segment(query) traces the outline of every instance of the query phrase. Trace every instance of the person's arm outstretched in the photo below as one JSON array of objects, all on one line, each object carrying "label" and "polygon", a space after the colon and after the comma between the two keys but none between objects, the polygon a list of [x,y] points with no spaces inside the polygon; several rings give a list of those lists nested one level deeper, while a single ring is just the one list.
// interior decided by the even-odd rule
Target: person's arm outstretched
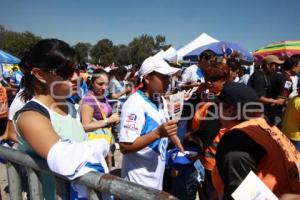
[{"label": "person's arm outstretched", "polygon": [[41,114],[37,112],[33,111],[28,111],[21,113],[17,122],[17,128],[22,136],[38,155],[45,159],[47,159],[47,157],[48,153],[52,146],[58,142],[60,138],[54,130],[49,119]]}]

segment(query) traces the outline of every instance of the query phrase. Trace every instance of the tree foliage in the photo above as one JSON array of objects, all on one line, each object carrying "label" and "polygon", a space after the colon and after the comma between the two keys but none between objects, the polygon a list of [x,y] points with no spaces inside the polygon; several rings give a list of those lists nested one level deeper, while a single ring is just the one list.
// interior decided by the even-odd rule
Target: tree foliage
[{"label": "tree foliage", "polygon": [[80,42],[73,46],[73,47],[77,54],[79,58],[80,62],[90,62],[89,53],[89,52],[92,47],[93,46],[89,43],[84,43]]},{"label": "tree foliage", "polygon": [[[134,38],[133,38],[131,42],[127,45],[122,44],[114,45],[110,39],[101,39],[94,45],[87,43],[79,42],[73,46],[78,55],[81,62],[100,63],[105,66],[110,64],[114,62],[116,65],[141,64],[145,58],[153,55],[161,50],[161,49],[165,50],[171,46],[166,44],[166,37],[162,35],[156,35],[155,37],[145,34],[143,34]],[[13,31],[7,30],[4,26],[0,25],[0,49],[1,49],[16,56],[21,58],[24,52],[29,50],[31,46],[38,42],[41,38],[28,31],[19,33]]]},{"label": "tree foliage", "polygon": [[122,45],[118,45],[114,46],[115,63],[118,65],[129,65],[127,64],[131,63],[130,60],[130,52],[128,46],[121,44]]},{"label": "tree foliage", "polygon": [[101,39],[103,40],[99,40],[96,45],[95,44],[91,50],[92,61],[95,63],[100,63],[104,65],[107,65],[113,62],[114,62],[114,52],[113,43],[111,40],[107,39]]},{"label": "tree foliage", "polygon": [[129,43],[130,56],[132,63],[141,64],[144,59],[154,54],[154,48],[155,42],[152,36],[146,35],[148,34],[144,34],[140,36],[133,39],[133,41]]},{"label": "tree foliage", "polygon": [[143,60],[152,55],[153,55],[158,52],[162,49],[165,49],[166,45],[165,36],[159,35],[155,36],[155,38],[146,34],[144,34],[140,36],[133,39],[133,41],[129,43],[128,47],[130,51],[130,58],[131,63],[137,64],[140,65],[143,61]]},{"label": "tree foliage", "polygon": [[1,49],[18,57],[22,57],[26,51],[27,51],[35,44],[40,40],[41,40],[41,37],[37,36],[32,33],[28,31],[20,33],[15,32],[8,30],[5,29],[5,27],[0,25],[0,49]]},{"label": "tree foliage", "polygon": [[159,51],[159,50],[164,48],[166,44],[166,41],[165,36],[160,35],[156,35],[155,38],[155,50],[158,51]]}]

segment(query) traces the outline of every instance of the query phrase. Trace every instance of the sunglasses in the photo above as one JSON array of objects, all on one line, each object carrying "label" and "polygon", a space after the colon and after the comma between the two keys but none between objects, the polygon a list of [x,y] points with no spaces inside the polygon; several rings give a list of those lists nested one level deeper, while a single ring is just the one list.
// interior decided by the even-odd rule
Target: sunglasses
[{"label": "sunglasses", "polygon": [[63,66],[50,71],[53,75],[56,75],[61,77],[65,80],[67,80],[71,78],[74,74],[75,73],[79,74],[79,70],[78,65],[73,66],[75,67],[65,66]]}]

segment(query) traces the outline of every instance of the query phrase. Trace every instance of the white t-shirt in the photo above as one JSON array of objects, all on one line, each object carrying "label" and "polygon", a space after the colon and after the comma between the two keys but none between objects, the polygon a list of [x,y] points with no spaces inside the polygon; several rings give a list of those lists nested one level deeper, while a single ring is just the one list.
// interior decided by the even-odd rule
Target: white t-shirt
[{"label": "white t-shirt", "polygon": [[[114,93],[119,93],[126,89],[126,86],[125,81],[119,81],[116,79],[112,79],[111,81],[110,79],[109,87],[109,91],[111,94]],[[125,94],[123,95],[118,98],[119,100],[126,99],[127,97],[127,95]]]},{"label": "white t-shirt", "polygon": [[199,82],[205,82],[204,76],[201,68],[194,64],[195,65],[192,65],[185,69],[181,77],[182,78],[182,82],[184,83],[189,82],[195,82],[199,80],[201,81]]},{"label": "white t-shirt", "polygon": [[23,108],[23,107],[26,103],[21,99],[21,94],[23,90],[22,88],[16,95],[9,108],[9,112],[8,119],[12,121],[14,116],[16,112]]},{"label": "white t-shirt", "polygon": [[[162,190],[163,175],[165,168],[166,150],[168,143],[168,138],[164,137],[155,141],[143,149],[137,152],[125,154],[123,157],[122,168],[122,178],[145,186],[157,189]],[[125,142],[130,143],[134,142],[137,138],[150,132],[166,121],[162,106],[159,108],[144,95],[139,89],[136,93],[132,94],[124,104],[122,109],[120,129],[119,140],[121,142]]]},{"label": "white t-shirt", "polygon": [[292,98],[298,95],[297,84],[298,86],[298,77],[296,74],[295,76],[291,76],[292,84],[292,92],[289,96],[289,98]]},{"label": "white t-shirt", "polygon": [[241,77],[240,78],[238,81],[239,83],[243,83],[243,84],[247,85],[248,81],[250,77],[250,75],[249,74],[245,74]]}]

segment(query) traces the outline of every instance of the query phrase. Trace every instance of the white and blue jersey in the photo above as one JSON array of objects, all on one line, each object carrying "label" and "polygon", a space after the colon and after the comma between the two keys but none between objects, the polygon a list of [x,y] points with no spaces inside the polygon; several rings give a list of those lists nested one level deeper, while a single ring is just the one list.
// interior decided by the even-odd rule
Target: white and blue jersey
[{"label": "white and blue jersey", "polygon": [[[162,188],[163,174],[165,169],[166,151],[168,143],[168,138],[166,137],[158,139],[143,149],[137,152],[125,154],[123,157],[122,168],[122,178],[149,187],[161,190]],[[121,142],[132,143],[139,137],[147,134],[157,128],[167,120],[163,110],[163,106],[157,106],[146,97],[142,91],[138,90],[136,93],[132,94],[124,104],[122,108],[119,141]]]},{"label": "white and blue jersey", "polygon": [[190,66],[184,70],[181,76],[183,84],[184,83],[191,82],[195,82],[200,81],[201,83],[205,82],[205,79],[201,68],[195,64]]}]

